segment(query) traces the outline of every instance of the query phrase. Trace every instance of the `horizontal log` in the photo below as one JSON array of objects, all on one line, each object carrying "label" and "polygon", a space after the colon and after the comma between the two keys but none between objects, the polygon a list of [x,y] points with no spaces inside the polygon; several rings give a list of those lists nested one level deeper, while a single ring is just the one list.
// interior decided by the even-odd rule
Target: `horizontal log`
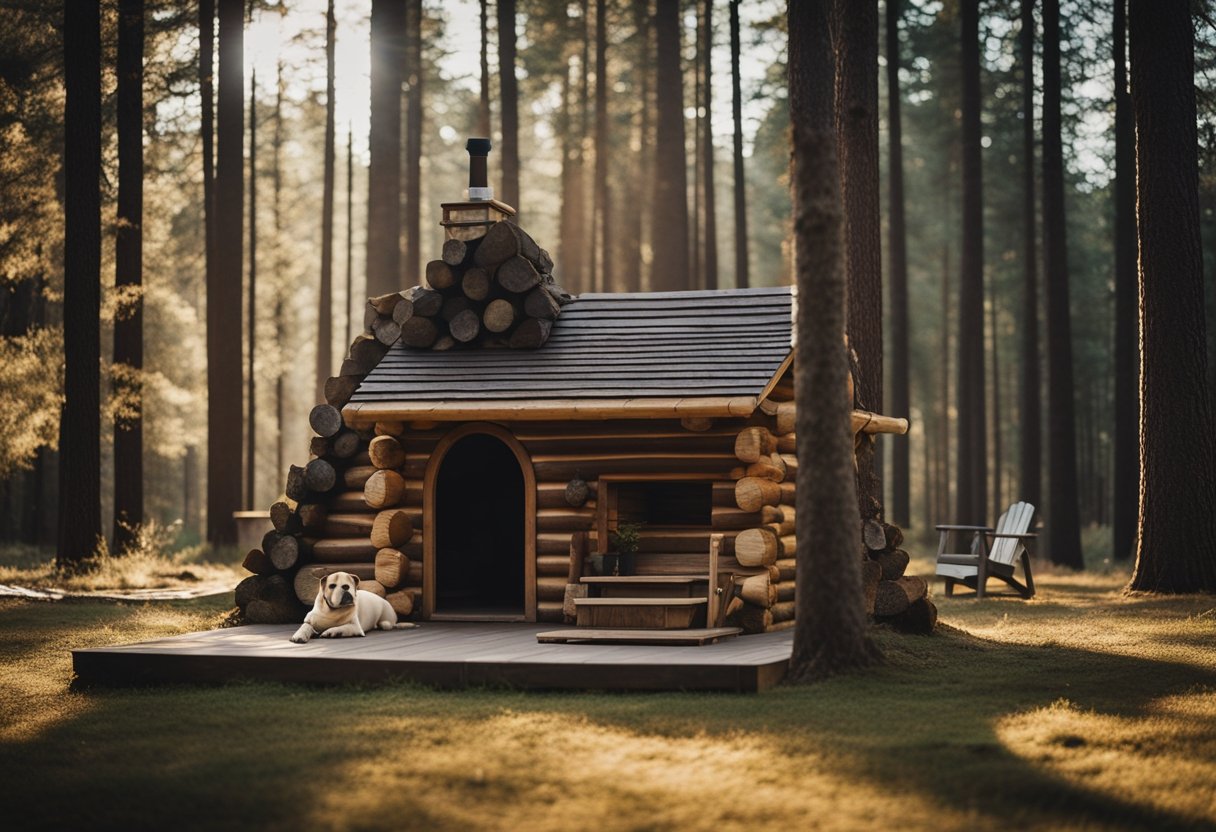
[{"label": "horizontal log", "polygon": [[538,576],[536,580],[536,597],[539,602],[560,602],[564,600],[567,581],[565,577],[547,576]]},{"label": "horizontal log", "polygon": [[362,489],[366,484],[368,480],[378,469],[370,465],[363,466],[351,466],[343,471],[343,476],[342,481],[344,489]]},{"label": "horizontal log", "polygon": [[255,548],[248,551],[242,563],[242,567],[247,571],[256,575],[266,575],[274,572],[275,568],[268,555],[258,548]]},{"label": "horizontal log", "polygon": [[927,598],[921,598],[914,602],[903,612],[886,620],[886,622],[899,631],[907,633],[924,635],[932,632],[936,626],[938,615],[937,607]]},{"label": "horizontal log", "polygon": [[771,505],[794,504],[795,500],[794,482],[775,483],[768,480],[756,478],[744,478],[735,483],[735,498],[737,506],[744,511],[759,511],[764,505]]},{"label": "horizontal log", "polygon": [[414,597],[412,593],[404,590],[388,592],[385,597],[397,614],[399,619],[405,619],[412,615],[414,608]]},{"label": "horizontal log", "polygon": [[303,503],[298,506],[297,512],[299,516],[302,528],[305,532],[318,533],[325,529],[329,512],[327,505],[323,503]]},{"label": "horizontal log", "polygon": [[796,576],[796,559],[791,552],[789,557],[777,559],[773,565],[778,569],[778,578],[780,582],[794,581]]},{"label": "horizontal log", "polygon": [[[375,512],[380,509],[369,506],[365,501],[363,490],[359,489],[340,492],[328,496],[328,506],[334,511],[351,513],[360,511]],[[421,507],[423,497],[423,483],[415,480],[406,480],[404,502],[402,508]]]},{"label": "horizontal log", "polygon": [[398,439],[393,436],[385,435],[375,436],[369,445],[368,451],[370,463],[377,469],[395,469],[403,465],[406,460],[406,453]]},{"label": "horizontal log", "polygon": [[406,488],[405,481],[399,474],[392,470],[376,470],[367,480],[364,486],[364,500],[368,506],[380,509],[394,507],[401,503],[405,495]]},{"label": "horizontal log", "polygon": [[595,476],[609,474],[715,474],[726,479],[735,461],[733,456],[722,454],[610,454],[575,457],[548,455],[533,455],[533,466],[537,480],[552,481],[567,481],[576,476]]},{"label": "horizontal log", "polygon": [[[568,481],[563,482],[537,482],[537,509],[552,508],[563,508],[568,507],[565,497]],[[588,492],[588,503],[583,505],[593,504],[598,490],[598,483],[592,480],[587,482]]]},{"label": "horizontal log", "polygon": [[374,561],[376,579],[387,588],[392,589],[396,588],[405,582],[409,574],[410,561],[406,555],[398,549],[389,547],[379,549],[376,553]]},{"label": "horizontal log", "polygon": [[309,413],[309,424],[317,435],[324,437],[331,437],[338,433],[343,427],[342,417],[338,408],[328,404],[318,404]]},{"label": "horizontal log", "polygon": [[914,602],[926,596],[927,592],[927,585],[925,580],[917,576],[905,576],[893,581],[885,580],[879,582],[875,599],[874,612],[875,616],[893,616],[904,612]]},{"label": "horizontal log", "polygon": [[777,599],[776,586],[770,582],[768,573],[748,577],[739,582],[738,587],[739,596],[746,602],[760,607],[771,608]]},{"label": "horizontal log", "polygon": [[349,538],[325,538],[317,540],[312,549],[312,557],[319,562],[336,563],[356,563],[374,561],[376,549],[367,537],[351,537]]},{"label": "horizontal log", "polygon": [[379,512],[374,518],[369,533],[371,544],[378,548],[395,547],[407,543],[413,535],[414,531],[413,523],[408,512],[401,509],[392,509]]},{"label": "horizontal log", "polygon": [[764,633],[774,622],[773,615],[770,609],[750,604],[745,602],[737,614],[737,624],[748,634]]},{"label": "horizontal log", "polygon": [[405,423],[400,421],[392,420],[374,422],[373,430],[376,436],[399,436],[405,432]]},{"label": "horizontal log", "polygon": [[[657,434],[653,436],[623,436],[603,435],[599,436],[557,435],[523,438],[521,442],[531,455],[564,455],[574,457],[633,454],[679,453],[728,455],[732,453],[729,437],[715,434],[684,433],[672,435]],[[738,464],[731,459],[730,468]]]},{"label": "horizontal log", "polygon": [[772,607],[773,623],[778,623],[787,621],[791,621],[795,618],[796,610],[795,604],[791,601],[787,602],[779,602]]},{"label": "horizontal log", "polygon": [[556,601],[537,601],[537,621],[548,623],[560,623],[563,619],[563,605],[561,600]]},{"label": "horizontal log", "polygon": [[326,518],[323,530],[323,536],[329,538],[354,537],[366,537],[370,535],[373,527],[375,515],[368,513],[331,513]]},{"label": "horizontal log", "polygon": [[796,586],[796,582],[792,580],[775,584],[776,594],[776,600],[779,602],[789,602],[795,600]]},{"label": "horizontal log", "polygon": [[[569,558],[568,553],[559,555],[550,553],[551,554],[538,554],[536,560],[536,572],[538,576],[566,576],[569,568]],[[567,549],[569,546],[569,536],[567,536]]]},{"label": "horizontal log", "polygon": [[891,581],[902,577],[910,561],[910,557],[906,551],[900,549],[888,550],[871,553],[870,558],[878,564],[881,570],[881,579]]},{"label": "horizontal log", "polygon": [[302,531],[302,522],[298,514],[291,504],[284,501],[277,501],[270,506],[269,515],[273,528],[280,533],[297,534]]},{"label": "horizontal log", "polygon": [[594,508],[568,508],[560,508],[538,509],[536,527],[538,531],[549,532],[563,532],[586,531],[594,527],[596,520],[596,513]]}]

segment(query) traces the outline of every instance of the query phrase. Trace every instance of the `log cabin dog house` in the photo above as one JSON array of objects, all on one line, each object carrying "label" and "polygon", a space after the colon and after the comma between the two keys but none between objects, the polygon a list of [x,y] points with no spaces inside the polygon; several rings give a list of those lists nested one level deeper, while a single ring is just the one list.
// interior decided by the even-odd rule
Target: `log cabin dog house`
[{"label": "log cabin dog house", "polygon": [[[369,300],[366,332],[356,339],[339,375],[326,384],[327,402],[313,410],[313,460],[288,472],[287,498],[271,509],[275,529],[245,563],[254,574],[237,594],[248,621],[291,620],[295,601],[311,604],[320,577],[338,569],[357,574],[363,588],[385,595],[402,616],[413,619],[574,623],[587,638],[646,641],[647,634],[687,632],[690,643],[790,626],[794,617],[795,475],[792,296],[790,287],[707,291],[565,295],[551,278],[552,261],[513,224],[510,207],[483,200],[444,205],[445,259],[427,268],[433,289],[460,311],[431,314],[420,338],[409,321],[427,318],[425,288]],[[641,523],[637,552],[625,574],[596,574],[615,528],[624,523]],[[478,257],[497,237],[536,271],[518,298],[503,289],[503,252]],[[907,422],[856,410],[853,428],[858,435],[906,431]],[[488,299],[496,295],[520,318],[499,333],[486,333]],[[492,291],[472,299],[462,287],[476,270],[488,272]],[[482,318],[477,336],[457,339],[455,316]],[[544,290],[552,299],[537,317],[531,293]],[[512,349],[515,334],[530,326],[529,347]]]}]

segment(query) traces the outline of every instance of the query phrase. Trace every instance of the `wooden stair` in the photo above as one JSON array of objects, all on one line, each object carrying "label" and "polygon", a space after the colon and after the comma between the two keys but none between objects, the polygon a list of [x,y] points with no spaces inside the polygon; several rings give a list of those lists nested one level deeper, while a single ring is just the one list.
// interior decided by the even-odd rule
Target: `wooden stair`
[{"label": "wooden stair", "polygon": [[653,630],[574,628],[537,633],[538,643],[571,644],[621,644],[683,646],[698,646],[716,643],[721,640],[741,634],[742,629],[734,627],[720,627],[677,630]]},{"label": "wooden stair", "polygon": [[665,630],[690,628],[699,623],[704,626],[707,599],[703,597],[638,597],[590,598],[574,599],[577,612],[576,626],[581,627],[622,629],[654,629]]}]

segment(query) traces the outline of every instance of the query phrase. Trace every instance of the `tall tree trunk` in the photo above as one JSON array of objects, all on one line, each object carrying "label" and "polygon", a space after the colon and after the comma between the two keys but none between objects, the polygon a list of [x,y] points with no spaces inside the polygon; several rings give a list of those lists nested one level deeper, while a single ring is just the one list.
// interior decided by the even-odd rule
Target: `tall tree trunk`
[{"label": "tall tree trunk", "polygon": [[405,285],[414,285],[420,282],[421,268],[421,171],[424,69],[422,63],[422,37],[423,9],[421,0],[412,0],[407,7],[406,72],[407,90],[405,188],[406,196],[405,219],[405,252],[404,275]]},{"label": "tall tree trunk", "polygon": [[992,517],[997,518],[1005,507],[1003,503],[1002,476],[1003,465],[1002,454],[1002,425],[1001,382],[997,307],[998,301],[994,285],[991,292],[989,308],[991,336],[992,406],[992,480],[993,487],[992,506]]},{"label": "tall tree trunk", "polygon": [[332,305],[333,289],[333,224],[336,154],[335,95],[335,47],[336,21],[334,11],[334,0],[328,0],[326,18],[326,117],[324,143],[322,215],[321,222],[321,261],[318,303],[318,322],[315,379],[315,401],[323,401],[324,382],[333,373],[332,339],[333,315]]},{"label": "tall tree trunk", "polygon": [[836,100],[835,109],[845,232],[849,344],[859,359],[861,374],[857,380],[857,393],[866,408],[881,412],[883,407],[881,230],[878,149],[878,0],[853,3],[846,0],[835,0],[833,13],[836,65]]},{"label": "tall tree trunk", "polygon": [[257,312],[257,134],[257,85],[255,68],[251,73],[249,108],[249,254],[248,321],[247,382],[245,428],[247,440],[244,499],[244,507],[249,511],[255,507],[257,433],[256,406],[256,366],[257,344],[256,332]]},{"label": "tall tree trunk", "polygon": [[633,0],[637,45],[635,69],[639,91],[637,108],[638,136],[637,150],[634,155],[635,176],[630,184],[630,209],[626,214],[629,224],[626,235],[629,262],[624,269],[626,280],[625,291],[639,291],[649,284],[644,253],[646,231],[650,228],[649,218],[651,207],[648,203],[646,191],[651,178],[653,156],[651,141],[651,118],[653,78],[653,51],[651,41],[651,17],[650,0]]},{"label": "tall tree trunk", "polygon": [[1048,353],[1048,426],[1049,486],[1047,514],[1049,553],[1052,562],[1077,569],[1083,568],[1080,540],[1075,409],[1064,195],[1065,191],[1061,117],[1061,81],[1059,11],[1059,0],[1043,0],[1043,212]]},{"label": "tall tree trunk", "polygon": [[348,345],[352,342],[352,320],[354,315],[353,292],[353,219],[354,173],[353,128],[348,128],[348,135],[346,165],[346,238],[345,261],[345,307],[343,316],[345,320],[345,331],[343,344]]},{"label": "tall tree trunk", "polygon": [[585,279],[583,267],[585,248],[582,233],[582,142],[575,132],[571,109],[574,92],[570,76],[571,72],[570,60],[566,59],[561,90],[562,99],[559,117],[559,128],[562,146],[561,191],[561,206],[558,259],[560,272],[566,285],[574,292],[585,291]]},{"label": "tall tree trunk", "polygon": [[701,150],[702,174],[704,201],[704,260],[702,268],[704,275],[704,284],[706,289],[718,289],[718,272],[716,206],[714,175],[714,140],[712,128],[713,0],[703,0],[701,31],[701,51],[702,89],[704,114],[702,119]]},{"label": "tall tree trunk", "polygon": [[[899,69],[901,64],[899,34],[901,11],[900,0],[886,0],[886,56],[887,62],[889,199],[888,250],[890,259],[889,280],[891,311],[891,399],[888,411],[895,415],[908,417],[910,409],[907,258]],[[892,449],[892,489],[891,512],[893,522],[901,526],[910,526],[910,440],[895,438]]]},{"label": "tall tree trunk", "polygon": [[1121,560],[1129,558],[1135,551],[1138,515],[1139,486],[1138,315],[1135,168],[1135,132],[1126,66],[1126,0],[1115,0],[1113,22],[1115,94],[1115,217],[1114,230],[1115,276],[1115,333],[1114,354],[1115,400],[1113,540],[1114,558]]},{"label": "tall tree trunk", "polygon": [[594,197],[591,227],[592,240],[591,259],[593,282],[595,291],[610,291],[613,287],[612,279],[606,269],[608,259],[607,250],[611,243],[607,233],[607,170],[609,139],[607,96],[607,68],[606,57],[607,39],[606,0],[596,0],[596,35],[595,134]]},{"label": "tall tree trunk", "polygon": [[940,303],[942,322],[940,329],[940,390],[935,409],[938,421],[937,441],[939,446],[939,455],[937,459],[939,489],[937,518],[945,517],[951,504],[950,449],[952,435],[949,403],[951,399],[950,383],[951,373],[950,357],[951,351],[950,327],[946,323],[949,319],[950,302],[952,290],[950,248],[944,245],[942,249]]},{"label": "tall tree trunk", "polygon": [[101,77],[100,10],[98,0],[72,0],[64,5],[64,69],[65,89],[64,130],[67,140],[64,151],[64,282],[63,313],[65,374],[59,445],[59,517],[57,562],[61,568],[78,568],[93,555],[101,534],[100,482],[100,271],[101,267],[100,194],[101,158]]},{"label": "tall tree trunk", "polygon": [[689,253],[689,216],[688,211],[684,113],[679,0],[657,0],[655,24],[657,63],[656,90],[656,109],[658,114],[655,144],[656,148],[651,242],[653,252],[651,289],[656,290],[678,290],[690,288]]},{"label": "tall tree trunk", "polygon": [[732,91],[734,195],[736,287],[745,288],[750,286],[749,267],[749,252],[746,199],[746,184],[743,153],[742,104],[740,69],[740,59],[741,45],[740,41],[739,0],[729,0]]},{"label": "tall tree trunk", "polygon": [[205,284],[210,287],[214,283],[215,255],[214,228],[215,221],[214,174],[214,76],[213,72],[215,28],[215,0],[199,0],[199,75],[201,106],[200,122],[202,152]]},{"label": "tall tree trunk", "polygon": [[401,91],[405,28],[405,4],[400,0],[372,0],[371,17],[370,118],[368,189],[368,213],[366,266],[367,292],[371,297],[400,289],[401,257],[400,235],[401,161]]},{"label": "tall tree trunk", "polygon": [[832,116],[834,66],[828,29],[830,0],[806,0],[789,4],[789,101],[793,143],[794,221],[797,284],[800,296],[817,302],[798,304],[796,361],[798,413],[797,438],[799,458],[804,462],[798,471],[797,610],[789,679],[808,682],[869,663],[873,654],[867,636],[861,573],[861,546],[853,472],[852,437],[847,396],[848,363],[843,344],[846,314],[846,285],[836,137]]},{"label": "tall tree trunk", "polygon": [[[274,129],[272,137],[272,201],[275,260],[275,327],[276,347],[280,357],[285,353],[288,329],[285,312],[287,289],[284,284],[281,255],[283,232],[282,189],[283,104],[285,87],[283,75],[283,64],[281,59],[277,66],[276,94],[274,116]],[[286,471],[285,426],[287,422],[286,407],[286,363],[279,360],[275,383],[276,413],[276,472]],[[348,183],[348,283],[349,279],[351,200],[353,195]]]},{"label": "tall tree trunk", "polygon": [[1035,506],[1037,511],[1042,508],[1041,476],[1041,428],[1042,422],[1039,330],[1038,251],[1036,232],[1036,196],[1034,96],[1035,92],[1034,69],[1035,45],[1034,0],[1021,0],[1019,47],[1022,76],[1023,208],[1022,213],[1024,291],[1022,311],[1020,401],[1021,440],[1020,447],[1020,498]]},{"label": "tall tree trunk", "polygon": [[1130,0],[1128,16],[1131,52],[1131,92],[1136,137],[1140,308],[1140,519],[1136,562],[1130,589],[1171,593],[1216,592],[1216,438],[1206,427],[1212,424],[1212,399],[1207,384],[1206,330],[1199,206],[1193,28],[1189,4]]},{"label": "tall tree trunk", "polygon": [[480,136],[489,138],[491,134],[490,89],[490,82],[488,56],[488,0],[480,0],[480,79],[478,122],[478,128]]},{"label": "tall tree trunk", "polygon": [[115,247],[116,287],[120,293],[129,288],[132,292],[123,311],[116,315],[113,336],[114,374],[113,385],[116,392],[121,392],[127,405],[114,421],[114,516],[112,553],[122,553],[134,542],[135,528],[143,523],[143,446],[142,429],[143,315],[142,280],[143,98],[144,0],[119,0],[117,71],[118,194],[117,226]]},{"label": "tall tree trunk", "polygon": [[981,122],[979,19],[979,0],[963,0],[961,7],[962,62],[961,135],[962,175],[962,245],[960,269],[958,368],[957,396],[958,432],[956,522],[977,523],[984,519],[987,507],[986,423],[985,404],[986,392],[984,362],[983,212],[981,162]]},{"label": "tall tree trunk", "polygon": [[518,85],[515,73],[516,51],[516,0],[498,0],[496,4],[499,46],[500,108],[502,143],[502,200],[519,210],[520,169],[518,135]]},{"label": "tall tree trunk", "polygon": [[243,250],[236,242],[243,238],[244,116],[243,47],[244,3],[240,0],[219,0],[219,71],[216,142],[217,156],[214,235],[216,244],[214,281],[208,284],[207,323],[208,381],[207,539],[215,545],[236,543],[234,512],[240,508],[242,479],[241,461],[242,411],[242,298]]}]

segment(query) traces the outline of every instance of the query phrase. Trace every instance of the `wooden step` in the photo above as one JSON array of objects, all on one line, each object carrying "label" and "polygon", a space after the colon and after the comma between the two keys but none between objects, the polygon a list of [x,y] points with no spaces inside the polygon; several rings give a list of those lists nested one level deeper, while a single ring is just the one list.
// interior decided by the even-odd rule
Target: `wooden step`
[{"label": "wooden step", "polygon": [[660,597],[656,598],[584,598],[574,599],[577,612],[577,626],[616,629],[685,629],[693,626],[698,620],[704,625],[708,601],[705,597]]},{"label": "wooden step", "polygon": [[574,628],[537,633],[538,643],[571,644],[626,644],[662,646],[699,646],[713,643],[742,634],[742,629],[733,627],[702,629],[670,630],[595,629],[589,628]]},{"label": "wooden step", "polygon": [[589,593],[592,597],[611,598],[673,598],[706,597],[709,576],[682,575],[678,576],[657,576],[633,575],[631,576],[593,576],[581,578],[581,582],[589,587]]}]

